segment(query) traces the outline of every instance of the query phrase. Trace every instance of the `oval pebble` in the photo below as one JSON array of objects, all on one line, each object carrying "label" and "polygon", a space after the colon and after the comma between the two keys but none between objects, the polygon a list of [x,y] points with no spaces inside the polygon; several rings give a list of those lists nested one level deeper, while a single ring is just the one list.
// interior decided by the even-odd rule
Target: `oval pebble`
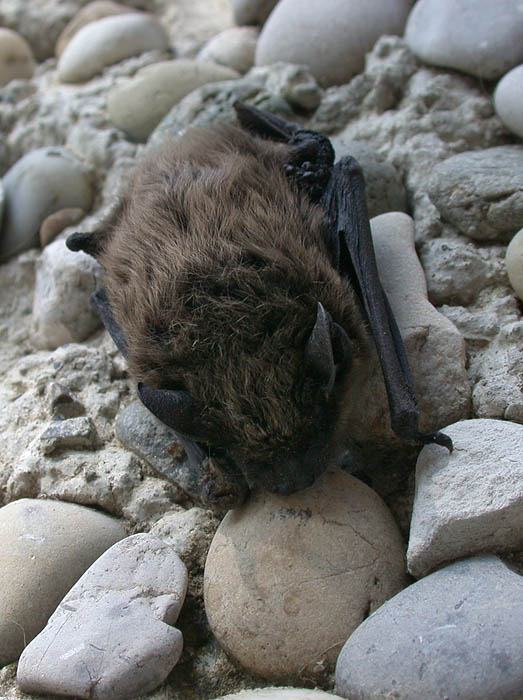
[{"label": "oval pebble", "polygon": [[522,301],[523,299],[523,229],[521,229],[512,239],[507,249],[505,261],[509,280],[515,292]]},{"label": "oval pebble", "polygon": [[523,139],[523,64],[511,70],[501,79],[496,88],[494,94],[494,105],[497,113],[505,125],[509,129],[518,136]]},{"label": "oval pebble", "polygon": [[97,511],[75,504],[57,501],[32,499],[22,499],[10,503],[0,509],[0,608],[2,612],[0,619],[0,667],[16,660],[24,648],[42,629],[61,599],[84,572],[104,551],[127,534],[122,525],[112,518]]},{"label": "oval pebble", "polygon": [[59,79],[63,82],[83,82],[98,74],[106,67],[129,57],[151,50],[165,50],[169,48],[169,38],[163,26],[151,15],[132,12],[125,14],[103,18],[85,25],[74,36],[66,47],[59,60],[57,68]]},{"label": "oval pebble", "polygon": [[342,700],[340,696],[318,690],[278,687],[266,687],[266,688],[247,690],[215,699],[217,700]]},{"label": "oval pebble", "polygon": [[99,700],[124,700],[152,691],[163,682],[180,657],[183,641],[181,632],[174,627],[184,600],[187,588],[187,570],[171,546],[152,535],[141,533],[126,538],[109,549],[90,567],[60,603],[44,630],[25,649],[20,659],[17,674],[18,685],[26,692],[64,695]]},{"label": "oval pebble", "polygon": [[205,44],[199,52],[197,56],[197,60],[201,60],[212,61],[216,63],[231,68],[239,73],[245,73],[253,66],[256,46],[258,35],[258,31],[252,27],[233,27],[223,31],[216,35]]},{"label": "oval pebble", "polygon": [[391,514],[376,493],[355,478],[341,471],[325,473],[313,486],[287,498],[264,492],[256,493],[247,504],[228,513],[218,528],[207,557],[204,578],[205,605],[210,626],[221,646],[242,666],[255,675],[274,680],[311,679],[333,667],[343,639],[355,629],[366,616],[405,585],[404,548],[400,534]]},{"label": "oval pebble", "polygon": [[124,5],[108,0],[95,0],[82,7],[79,11],[64,28],[58,37],[55,48],[55,55],[59,58],[74,35],[83,27],[92,22],[96,21],[105,17],[130,13],[130,8]]},{"label": "oval pebble", "polygon": [[37,149],[28,153],[13,165],[3,178],[6,200],[6,209],[0,242],[0,262],[24,250],[38,245],[40,227],[45,218],[58,210],[69,207],[79,207],[86,211],[90,209],[93,195],[87,174],[83,165],[72,153],[61,147]]},{"label": "oval pebble", "polygon": [[138,141],[145,141],[157,125],[175,104],[192,91],[205,84],[238,78],[239,74],[235,71],[208,61],[207,62],[186,59],[154,63],[138,71],[133,79],[114,88],[108,93],[107,102],[108,113],[113,124],[124,131],[132,138]]},{"label": "oval pebble", "polygon": [[24,79],[32,77],[35,67],[35,62],[31,48],[24,38],[14,31],[4,27],[0,27],[0,85],[5,85],[15,79]]},{"label": "oval pebble", "polygon": [[84,210],[78,207],[68,207],[55,212],[44,219],[39,231],[40,243],[42,248],[53,241],[65,228],[79,222],[85,215]]},{"label": "oval pebble", "polygon": [[523,61],[523,17],[521,4],[519,0],[467,0],[418,0],[410,13],[405,32],[405,39],[411,50],[423,61],[430,64],[455,69],[485,79],[498,79],[508,70]]},{"label": "oval pebble", "polygon": [[363,3],[358,0],[309,0],[305,3],[301,0],[280,0],[265,23],[258,41],[255,62],[257,66],[271,64],[279,61],[308,65],[318,81],[323,86],[342,84],[364,69],[365,54],[370,51],[379,37],[384,34],[401,34],[410,8],[409,0],[390,0],[386,4],[380,0],[369,0]]},{"label": "oval pebble", "polygon": [[489,700],[518,700],[523,686],[523,643],[521,633],[523,622],[523,578],[509,569],[496,556],[483,556],[463,560],[441,569],[405,589],[386,603],[354,632],[341,651],[336,667],[336,688],[341,697],[362,700],[375,700],[379,698],[400,698],[404,700],[438,699]]}]

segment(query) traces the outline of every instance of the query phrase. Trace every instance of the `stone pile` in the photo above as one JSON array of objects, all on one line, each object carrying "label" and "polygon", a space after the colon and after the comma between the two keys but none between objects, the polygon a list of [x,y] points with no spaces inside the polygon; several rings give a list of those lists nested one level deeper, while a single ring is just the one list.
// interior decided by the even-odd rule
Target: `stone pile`
[{"label": "stone pile", "polygon": [[[520,0],[315,1],[281,0],[121,0],[39,0],[30,3],[0,2],[0,428],[0,526],[1,552],[0,696],[21,700],[23,691],[37,695],[164,700],[294,700],[459,697],[513,700],[523,688],[521,629],[522,570],[523,360],[523,28]],[[102,284],[102,269],[88,256],[68,252],[63,241],[71,232],[97,230],[111,211],[138,158],[191,127],[234,122],[233,102],[238,98],[331,136],[338,157],[355,154],[363,168],[378,268],[407,350],[420,407],[422,430],[443,429],[454,441],[453,453],[432,444],[419,452],[391,434],[385,392],[376,363],[351,386],[345,399],[365,462],[354,475],[332,470],[310,488],[286,498],[260,493],[222,519],[192,501],[201,484],[176,436],[138,403],[125,363],[90,306],[89,294]]]}]

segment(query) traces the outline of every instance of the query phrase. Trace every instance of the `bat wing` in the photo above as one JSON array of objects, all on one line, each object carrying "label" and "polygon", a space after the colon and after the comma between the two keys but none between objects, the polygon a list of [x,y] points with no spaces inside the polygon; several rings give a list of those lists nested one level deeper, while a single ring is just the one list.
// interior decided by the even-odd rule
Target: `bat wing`
[{"label": "bat wing", "polygon": [[326,240],[334,268],[351,281],[371,330],[383,373],[390,409],[392,428],[400,437],[424,443],[436,443],[452,449],[450,437],[438,432],[424,434],[419,431],[419,412],[404,346],[392,311],[379,279],[365,198],[365,185],[361,168],[354,158],[344,158],[333,166],[334,154],[330,141],[316,132],[301,129],[296,125],[242,103],[236,103],[235,107],[240,121],[246,128],[262,136],[286,141],[292,148],[286,172],[318,200],[328,217]]}]

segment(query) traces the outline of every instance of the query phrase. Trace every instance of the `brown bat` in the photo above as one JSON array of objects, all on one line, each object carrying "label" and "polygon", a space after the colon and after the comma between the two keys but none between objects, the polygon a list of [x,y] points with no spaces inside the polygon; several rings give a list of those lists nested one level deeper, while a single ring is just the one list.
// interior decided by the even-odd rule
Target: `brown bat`
[{"label": "brown bat", "polygon": [[94,304],[120,350],[125,354],[144,406],[177,432],[194,467],[217,467],[232,488],[228,489],[206,480],[204,487],[208,503],[233,492],[233,502],[257,486],[285,495],[310,485],[325,468],[335,451],[334,436],[349,430],[343,399],[351,374],[377,350],[383,371],[394,432],[405,439],[451,446],[450,438],[440,433],[421,434],[418,429],[418,411],[403,345],[393,316],[379,280],[374,257],[361,170],[354,158],[345,158],[334,165],[333,149],[327,138],[240,102],[235,105],[241,125],[191,130],[139,166],[116,211],[100,232],[72,234],[67,241],[69,248],[91,253],[106,270],[106,289],[94,293]]}]

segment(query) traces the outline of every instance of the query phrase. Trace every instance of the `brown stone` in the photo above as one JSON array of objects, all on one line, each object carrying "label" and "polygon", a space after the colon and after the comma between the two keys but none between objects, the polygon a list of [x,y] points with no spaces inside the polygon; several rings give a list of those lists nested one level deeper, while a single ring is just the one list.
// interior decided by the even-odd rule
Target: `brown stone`
[{"label": "brown stone", "polygon": [[42,248],[50,243],[67,227],[79,222],[86,214],[82,208],[73,207],[62,209],[46,217],[41,225],[39,235]]}]

